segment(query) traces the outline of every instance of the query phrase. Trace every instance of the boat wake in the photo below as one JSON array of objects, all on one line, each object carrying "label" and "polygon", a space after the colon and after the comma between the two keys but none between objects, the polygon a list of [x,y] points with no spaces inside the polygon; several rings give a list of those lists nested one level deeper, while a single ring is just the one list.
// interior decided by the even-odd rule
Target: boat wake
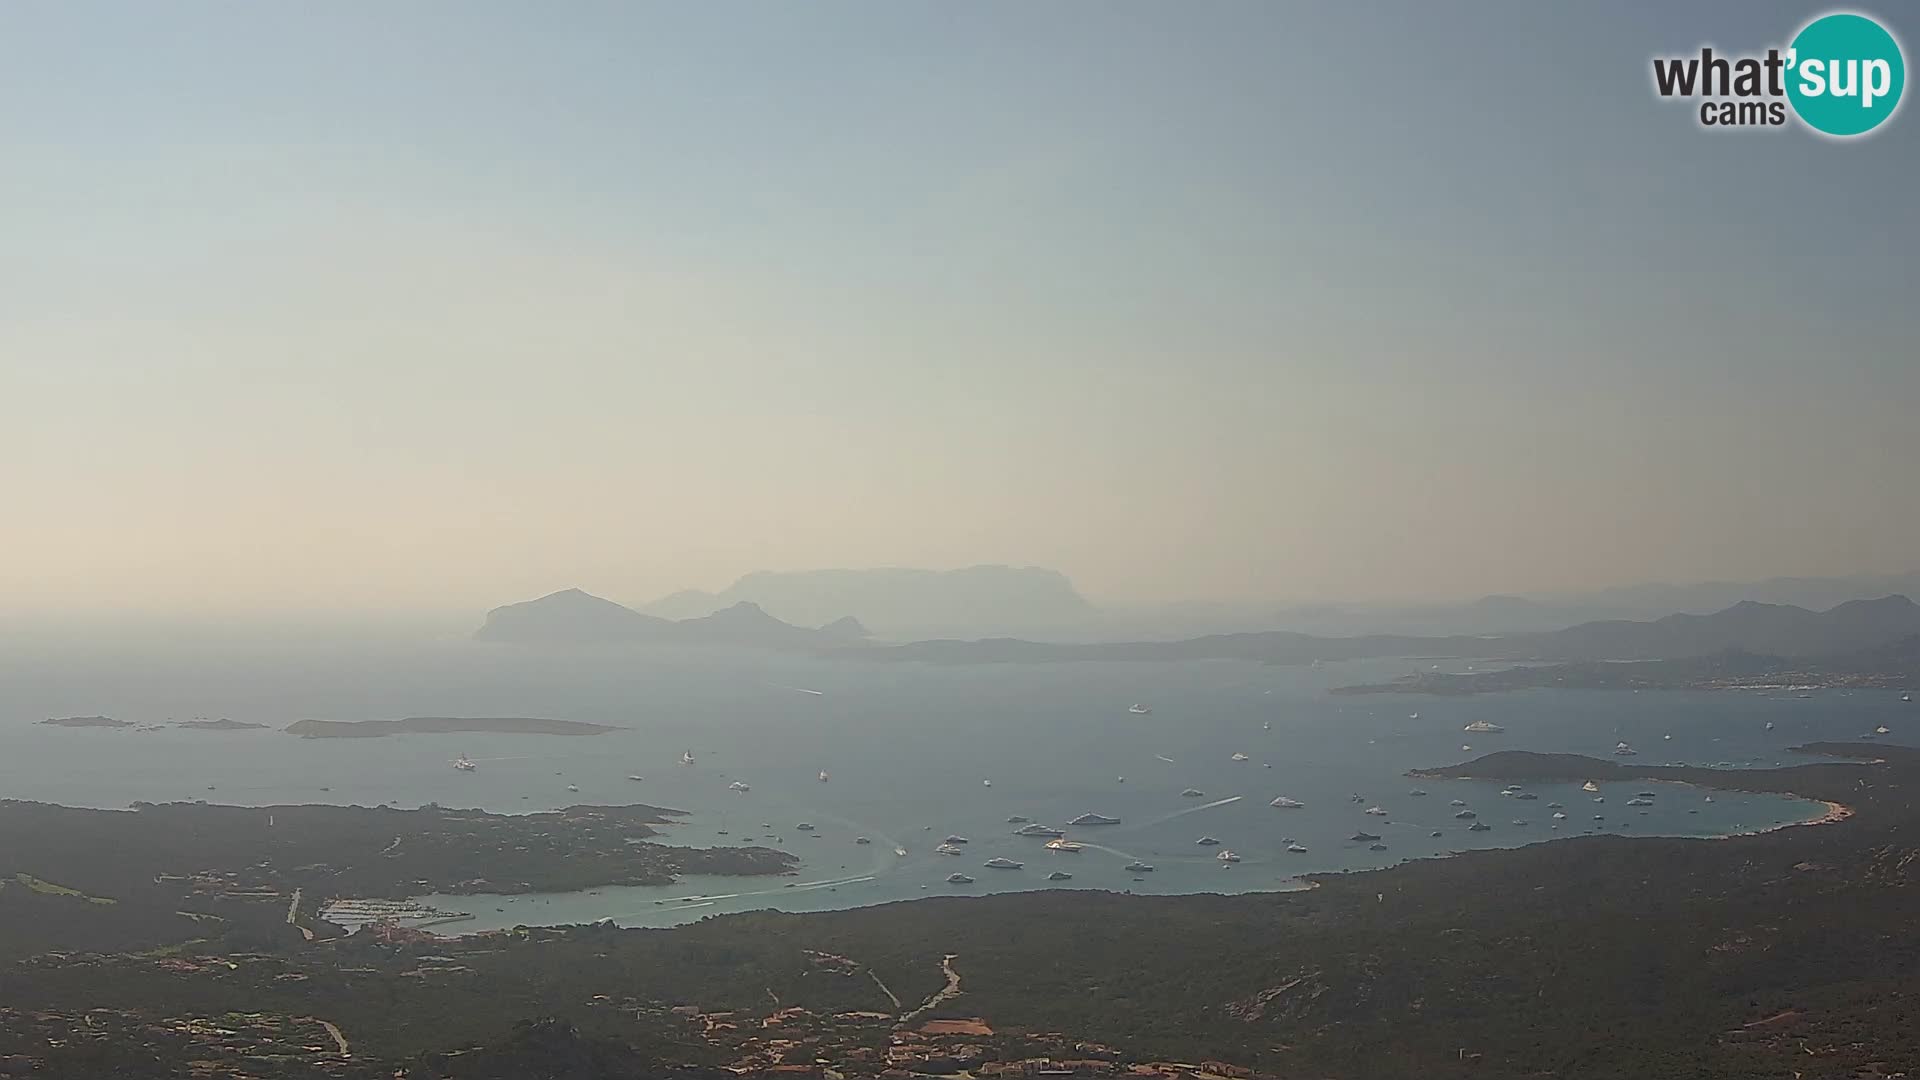
[{"label": "boat wake", "polygon": [[1237,795],[1179,810],[1144,822],[1132,828],[1143,829],[1162,824],[1187,815],[1231,804],[1242,800],[1245,796]]}]

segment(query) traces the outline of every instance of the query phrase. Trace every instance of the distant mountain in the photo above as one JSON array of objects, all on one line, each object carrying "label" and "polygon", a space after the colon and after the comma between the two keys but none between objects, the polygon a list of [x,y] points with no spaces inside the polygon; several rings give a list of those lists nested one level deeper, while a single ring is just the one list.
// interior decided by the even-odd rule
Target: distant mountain
[{"label": "distant mountain", "polygon": [[926,641],[871,651],[872,657],[956,663],[1110,660],[1250,659],[1273,663],[1302,663],[1378,657],[1409,656],[1540,661],[1651,660],[1705,656],[1734,651],[1785,657],[1827,656],[1887,645],[1920,633],[1920,607],[1902,595],[1851,602],[1818,613],[1791,606],[1743,602],[1711,615],[1673,615],[1647,622],[1617,620],[1588,623],[1556,631],[1495,635],[1378,635],[1323,637],[1286,631],[1216,635],[1169,642],[1126,642],[1095,644],[1055,644],[1008,638],[971,641]]},{"label": "distant mountain", "polygon": [[696,643],[782,648],[836,647],[858,643],[866,637],[865,629],[856,618],[842,617],[817,630],[791,624],[775,618],[754,603],[742,601],[700,617],[672,620],[644,614],[577,589],[568,589],[532,600],[492,609],[475,635],[477,640],[529,644],[572,644],[629,642]]},{"label": "distant mountain", "polygon": [[675,626],[672,621],[644,614],[573,587],[532,600],[494,608],[474,637],[489,641],[544,642],[629,640],[667,637]]},{"label": "distant mountain", "polygon": [[972,635],[1082,631],[1098,614],[1063,574],[1045,568],[986,565],[946,571],[905,568],[845,569],[748,573],[722,592],[678,591],[640,609],[659,618],[682,620],[705,615],[742,602],[750,602],[779,619],[795,625],[816,626],[850,615],[875,632],[896,638],[917,635]]}]

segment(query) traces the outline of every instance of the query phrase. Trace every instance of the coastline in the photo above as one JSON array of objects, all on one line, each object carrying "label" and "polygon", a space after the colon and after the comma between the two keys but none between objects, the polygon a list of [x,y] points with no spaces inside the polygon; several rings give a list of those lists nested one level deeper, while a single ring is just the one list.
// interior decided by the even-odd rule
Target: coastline
[{"label": "coastline", "polygon": [[1841,823],[1853,817],[1855,812],[1852,807],[1832,800],[1814,799],[1792,793],[1785,793],[1792,797],[1820,804],[1826,809],[1818,816],[1796,821],[1785,822],[1761,828],[1724,834],[1716,839],[1732,839],[1738,837],[1757,836],[1796,827],[1828,825]]}]

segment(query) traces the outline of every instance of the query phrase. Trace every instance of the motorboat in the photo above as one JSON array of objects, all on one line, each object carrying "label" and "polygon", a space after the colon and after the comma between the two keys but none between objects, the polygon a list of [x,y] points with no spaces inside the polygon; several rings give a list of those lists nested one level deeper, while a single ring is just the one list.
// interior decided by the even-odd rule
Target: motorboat
[{"label": "motorboat", "polygon": [[689,749],[683,752],[683,754],[679,760],[679,764],[686,766],[690,766],[694,764],[694,757]]},{"label": "motorboat", "polygon": [[822,783],[829,782],[830,777],[827,771],[821,770],[818,774],[818,781]]},{"label": "motorboat", "polygon": [[1059,853],[1076,854],[1082,851],[1084,845],[1076,842],[1061,838],[1048,841],[1044,846],[1047,850]]},{"label": "motorboat", "polygon": [[1358,804],[1364,803],[1366,800],[1360,793],[1355,793],[1350,796],[1349,801]]},{"label": "motorboat", "polygon": [[969,884],[974,883],[975,879],[963,873],[956,872],[949,875],[946,880],[952,884]]},{"label": "motorboat", "polygon": [[1056,838],[1064,836],[1063,830],[1037,823],[1030,823],[1014,830],[1013,835],[1028,837],[1043,837]]},{"label": "motorboat", "polygon": [[1412,797],[1423,797],[1428,795],[1428,792],[1422,789],[1416,789],[1418,788],[1409,790],[1408,795]]},{"label": "motorboat", "polygon": [[1549,809],[1564,809],[1564,804],[1557,802],[1550,802],[1546,804]]},{"label": "motorboat", "polygon": [[1379,835],[1367,833],[1363,831],[1355,831],[1357,832],[1349,839],[1354,842],[1368,842],[1377,841],[1381,839]]},{"label": "motorboat", "polygon": [[1021,869],[1024,864],[1020,862],[1002,857],[995,857],[986,861],[983,866],[994,869],[1010,869],[1014,870]]},{"label": "motorboat", "polygon": [[567,791],[576,793],[580,791],[579,785],[569,784],[565,786]]},{"label": "motorboat", "polygon": [[1366,809],[1363,813],[1373,816],[1388,816],[1388,811],[1381,807],[1374,806]]},{"label": "motorboat", "polygon": [[1528,823],[1525,819],[1513,819],[1511,822],[1512,825],[1518,827],[1526,827]]},{"label": "motorboat", "polygon": [[1155,869],[1152,865],[1141,861],[1135,860],[1125,865],[1124,869],[1131,872],[1140,873],[1151,872]]},{"label": "motorboat", "polygon": [[729,784],[729,790],[736,792],[746,792],[750,790],[750,786],[743,782],[739,781],[735,781]]},{"label": "motorboat", "polygon": [[872,843],[871,839],[865,836],[857,836],[853,842],[857,845],[868,845]]},{"label": "motorboat", "polygon": [[800,822],[795,825],[795,830],[802,832],[809,832],[814,831],[815,827],[813,824],[806,822]]},{"label": "motorboat", "polygon": [[1469,831],[1477,832],[1488,831],[1492,828],[1483,822],[1476,821],[1469,827]]},{"label": "motorboat", "polygon": [[1025,816],[1019,815],[1011,815],[1005,820],[1011,824],[1020,824],[1029,822],[1031,819]]},{"label": "motorboat", "polygon": [[639,775],[627,775],[626,780],[633,782],[641,782],[644,778]]},{"label": "motorboat", "polygon": [[1565,820],[1568,816],[1562,811],[1555,811],[1552,816],[1554,820]]},{"label": "motorboat", "polygon": [[1195,798],[1204,797],[1204,792],[1193,788],[1187,788],[1180,793],[1182,797]]},{"label": "motorboat", "polygon": [[1274,799],[1269,805],[1273,807],[1291,809],[1303,808],[1305,804],[1298,800],[1285,796],[1281,796]]},{"label": "motorboat", "polygon": [[1592,780],[1587,780],[1582,786],[1582,790],[1589,792],[1597,792],[1600,790],[1596,782]]},{"label": "motorboat", "polygon": [[1232,755],[1231,756],[1230,760],[1237,762],[1245,762],[1250,760],[1249,756],[1243,753],[1237,752]]},{"label": "motorboat", "polygon": [[1537,801],[1538,795],[1532,792],[1516,792],[1513,797],[1517,800],[1522,801]]},{"label": "motorboat", "polygon": [[982,783],[984,787],[991,787],[993,782],[989,779],[983,779]]},{"label": "motorboat", "polygon": [[938,845],[933,849],[936,854],[957,856],[964,853],[962,848],[956,845],[943,843]]},{"label": "motorboat", "polygon": [[1304,846],[1298,843],[1292,843],[1287,845],[1285,850],[1291,853],[1305,853],[1309,850]]},{"label": "motorboat", "polygon": [[473,771],[477,769],[477,764],[471,760],[463,753],[459,758],[452,762],[452,766],[455,770],[465,772]]},{"label": "motorboat", "polygon": [[1062,871],[1054,871],[1049,874],[1046,880],[1053,881],[1063,881],[1072,879],[1072,874]]},{"label": "motorboat", "polygon": [[1110,817],[1096,813],[1088,812],[1070,820],[1067,824],[1077,826],[1117,825],[1121,823],[1121,819],[1114,817]]},{"label": "motorboat", "polygon": [[1216,855],[1216,859],[1223,863],[1236,863],[1241,861],[1241,857],[1236,853],[1229,849],[1223,849]]},{"label": "motorboat", "polygon": [[1152,711],[1151,707],[1141,703],[1135,703],[1129,707],[1127,711],[1131,714],[1136,715],[1149,715]]},{"label": "motorboat", "polygon": [[1463,799],[1457,798],[1450,800],[1449,805],[1456,807],[1463,807],[1469,804]]},{"label": "motorboat", "polygon": [[1638,753],[1627,743],[1623,741],[1618,743],[1613,751],[1614,756],[1633,756]]},{"label": "motorboat", "polygon": [[1477,812],[1470,809],[1457,811],[1454,815],[1455,819],[1470,820],[1477,818]]},{"label": "motorboat", "polygon": [[1483,720],[1477,720],[1464,726],[1462,730],[1471,733],[1502,733],[1506,730],[1502,726]]},{"label": "motorboat", "polygon": [[966,837],[955,834],[945,838],[945,843],[963,845],[971,842]]},{"label": "motorboat", "polygon": [[1210,836],[1202,836],[1195,841],[1196,844],[1202,846],[1217,846],[1221,843],[1219,840]]},{"label": "motorboat", "polygon": [[1369,851],[1384,851],[1388,850],[1387,845],[1377,842],[1369,846]]}]

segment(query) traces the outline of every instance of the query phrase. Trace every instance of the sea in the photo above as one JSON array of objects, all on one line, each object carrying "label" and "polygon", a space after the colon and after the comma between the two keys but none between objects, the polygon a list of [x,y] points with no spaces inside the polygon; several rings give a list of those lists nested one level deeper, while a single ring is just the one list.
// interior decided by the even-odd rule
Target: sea
[{"label": "sea", "polygon": [[[1812,740],[1905,740],[1920,727],[1920,709],[1887,690],[1656,692],[1537,690],[1469,697],[1330,695],[1329,689],[1435,667],[1415,658],[1285,668],[1237,661],[949,666],[747,652],[544,651],[463,641],[300,644],[271,640],[218,648],[13,648],[0,655],[0,797],[105,808],[184,799],[243,805],[302,803],[469,807],[516,814],[583,804],[645,803],[687,812],[660,839],[673,845],[772,845],[800,857],[799,873],[784,877],[688,877],[666,887],[610,887],[569,894],[423,897],[434,908],[473,915],[446,932],[610,920],[626,926],[668,926],[735,911],[841,909],[939,895],[1078,888],[1167,895],[1300,889],[1302,873],[1353,870],[1592,833],[1714,837],[1810,821],[1826,809],[1808,800],[1640,782],[1601,784],[1600,802],[1576,783],[1529,785],[1534,801],[1500,794],[1503,784],[1410,778],[1406,772],[1509,748],[1608,757],[1625,741],[1643,762],[1762,768],[1811,760],[1787,749]],[[586,737],[478,733],[311,740],[276,730],[297,719],[388,719],[413,715],[552,717],[617,725],[616,732]],[[1086,812],[1119,818],[1119,824],[1065,829],[1079,852],[1049,852],[1043,839],[1012,836],[1018,817],[1057,827]],[[96,714],[136,722],[138,728],[86,729],[40,725],[46,717]],[[166,726],[195,716],[270,724],[265,730],[199,731]],[[1456,799],[1491,828],[1471,832]],[[1625,805],[1641,790],[1658,792],[1648,807]],[[1297,810],[1270,806],[1281,795],[1306,804]],[[956,857],[933,850],[955,836]],[[1464,732],[1479,720],[1503,731]]]}]

